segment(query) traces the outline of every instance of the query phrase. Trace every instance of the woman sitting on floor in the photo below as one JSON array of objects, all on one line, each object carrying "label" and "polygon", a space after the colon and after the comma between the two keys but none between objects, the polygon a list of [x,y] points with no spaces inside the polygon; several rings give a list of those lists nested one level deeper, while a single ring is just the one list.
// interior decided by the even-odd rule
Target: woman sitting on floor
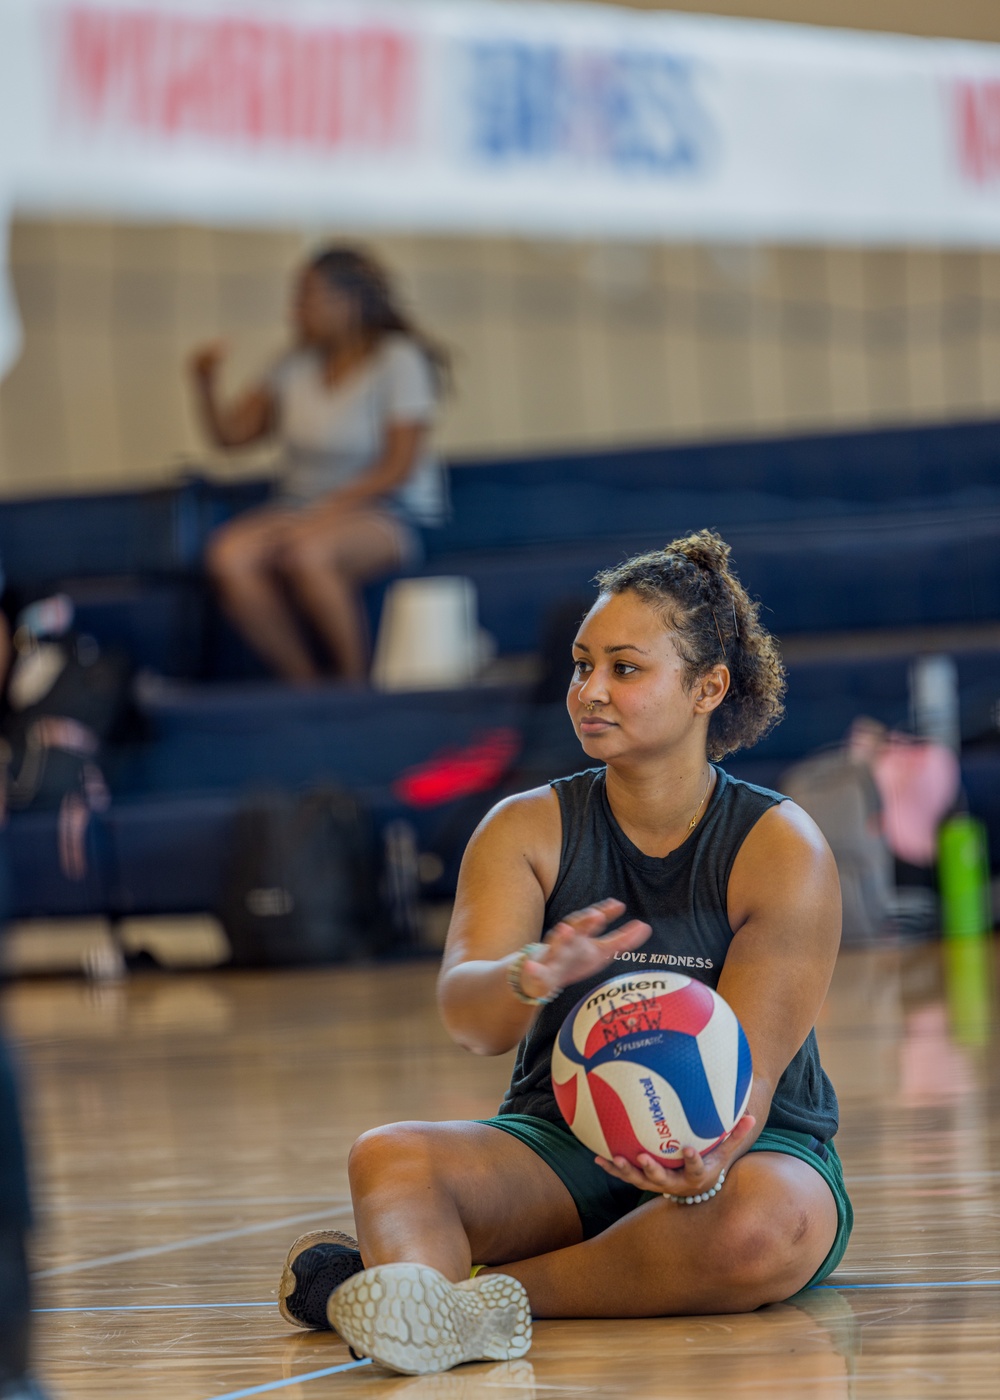
[{"label": "woman sitting on floor", "polygon": [[[531,1318],[615,1318],[745,1312],[789,1297],[830,1274],[845,1250],[853,1218],[833,1140],[838,1126],[837,1099],[820,1062],[813,1027],[827,992],[840,938],[840,888],[830,849],[810,817],[780,794],[734,779],[712,761],[758,740],[781,715],[784,680],[780,660],[718,537],[705,531],[599,575],[600,594],[577,631],[567,705],[581,744],[597,767],[508,799],[486,816],[465,853],[439,984],[441,1015],[454,1040],[478,1055],[518,1050],[511,1086],[497,1115],[483,1122],[404,1122],[367,1132],[351,1150],[350,1179],[359,1242],[325,1231],[301,1238],[290,1251],[280,1289],[283,1315],[302,1326],[332,1326],[357,1352],[404,1372],[437,1371],[467,1360],[521,1357],[530,1345]],[[723,1142],[703,1156],[687,1146],[682,1169],[667,1170],[651,1157],[597,1159],[567,1130],[553,1096],[549,1065],[558,1028],[581,996],[614,974],[616,958],[640,948],[662,963],[679,958],[688,974],[718,989],[742,1021],[753,1054],[754,1078],[749,1110]]]}]

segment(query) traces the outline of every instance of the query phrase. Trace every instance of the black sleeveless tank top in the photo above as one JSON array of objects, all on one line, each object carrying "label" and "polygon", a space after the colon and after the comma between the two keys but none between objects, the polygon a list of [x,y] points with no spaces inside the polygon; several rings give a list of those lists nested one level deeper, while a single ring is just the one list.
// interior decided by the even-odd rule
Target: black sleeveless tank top
[{"label": "black sleeveless tank top", "polygon": [[[623,955],[605,971],[572,986],[542,1010],[518,1050],[512,1080],[499,1114],[522,1113],[563,1124],[551,1087],[550,1065],[552,1046],[564,1019],[583,996],[609,977],[633,970],[638,978],[662,970],[681,972],[715,988],[733,935],[727,915],[727,889],[731,870],[744,840],[763,813],[784,799],[780,794],[733,778],[719,767],[715,790],[701,822],[679,848],[662,858],[645,855],[626,836],[609,808],[603,767],[552,781],[562,811],[562,851],[558,877],[545,911],[545,928],[550,928],[564,916],[604,898],[618,898],[626,905],[626,916],[650,923],[653,933],[639,949]],[[815,1034],[812,1030],[782,1076],[774,1093],[767,1126],[830,1140],[839,1126],[836,1094],[820,1063]]]}]

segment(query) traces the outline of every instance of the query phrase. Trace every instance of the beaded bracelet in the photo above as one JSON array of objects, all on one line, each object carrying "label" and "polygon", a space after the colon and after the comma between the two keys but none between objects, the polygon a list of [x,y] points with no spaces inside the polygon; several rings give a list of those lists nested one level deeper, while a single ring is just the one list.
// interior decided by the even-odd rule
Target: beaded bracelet
[{"label": "beaded bracelet", "polygon": [[726,1173],[724,1169],[720,1174],[716,1183],[709,1191],[691,1196],[681,1197],[665,1194],[665,1198],[679,1205],[685,1205],[689,1206],[704,1203],[716,1196],[725,1182]]},{"label": "beaded bracelet", "polygon": [[546,944],[532,942],[524,945],[508,968],[507,979],[511,989],[518,1000],[525,1004],[535,1006],[544,1006],[553,1001],[560,993],[558,989],[543,997],[530,997],[524,991],[521,985],[521,974],[525,961],[535,960],[544,952]]}]

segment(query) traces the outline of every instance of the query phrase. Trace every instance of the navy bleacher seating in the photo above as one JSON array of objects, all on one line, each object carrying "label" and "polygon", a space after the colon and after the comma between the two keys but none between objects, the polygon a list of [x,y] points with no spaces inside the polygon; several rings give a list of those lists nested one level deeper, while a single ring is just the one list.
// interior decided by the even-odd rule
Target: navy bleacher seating
[{"label": "navy bleacher seating", "polygon": [[[454,516],[442,529],[428,532],[422,573],[462,573],[476,582],[482,621],[503,655],[535,649],[546,612],[559,599],[586,591],[597,568],[704,524],[720,529],[733,544],[737,567],[751,591],[763,598],[777,634],[989,620],[1000,616],[1000,573],[992,565],[1000,534],[1000,426],[989,423],[540,458],[520,461],[456,465],[450,474]],[[90,631],[125,641],[151,668],[179,679],[261,678],[262,670],[228,631],[207,595],[200,569],[205,542],[215,525],[267,497],[265,481],[217,482],[190,476],[171,489],[0,503],[0,554],[15,603],[63,588],[81,604]],[[368,590],[374,624],[385,587]]]},{"label": "navy bleacher seating", "polygon": [[200,572],[202,551],[209,530],[238,512],[265,500],[271,485],[258,478],[234,482],[210,482],[201,476],[187,475],[174,484],[152,489],[0,500],[0,552],[8,587],[14,590],[19,600],[28,601],[56,588],[66,579],[173,577]]},{"label": "navy bleacher seating", "polygon": [[295,787],[314,781],[329,781],[370,790],[389,785],[402,771],[424,761],[446,746],[462,746],[483,730],[520,724],[527,698],[523,687],[497,686],[413,693],[379,694],[359,686],[293,690],[273,682],[247,686],[164,686],[139,695],[148,739],[118,782],[118,790],[145,793],[285,784]]},{"label": "navy bleacher seating", "polygon": [[[781,638],[803,633],[982,622],[1000,619],[1000,509],[939,511],[935,516],[886,514],[838,521],[805,521],[774,526],[741,525],[725,530],[737,571],[751,594],[764,602],[767,625]],[[700,519],[680,516],[668,528],[649,521],[641,532],[555,545],[439,555],[428,561],[423,571],[464,574],[476,584],[481,624],[496,637],[501,655],[535,650],[547,610],[562,598],[590,592],[594,573],[639,551],[656,548],[675,535],[717,522],[710,514]]]},{"label": "navy bleacher seating", "polygon": [[[5,601],[11,612],[44,595],[65,591],[74,601],[79,628],[92,633],[104,644],[124,647],[138,664],[168,676],[191,677],[214,675],[215,657],[226,648],[215,644],[222,625],[204,583],[202,564],[205,541],[215,525],[267,499],[271,483],[259,478],[230,482],[210,482],[201,476],[186,476],[173,485],[145,490],[0,501],[0,556],[7,589]],[[262,675],[260,666],[248,665],[242,648],[232,647],[234,674]]]},{"label": "navy bleacher seating", "polygon": [[652,526],[674,529],[714,522],[720,529],[757,522],[824,520],[882,512],[933,511],[939,508],[1000,509],[1000,424],[987,422],[847,433],[542,456],[471,464],[457,463],[450,480],[455,517],[429,541],[432,555],[526,544],[539,545],[645,533]]},{"label": "navy bleacher seating", "polygon": [[[453,519],[427,536],[423,574],[462,573],[476,582],[482,624],[495,636],[501,656],[533,651],[554,605],[588,593],[596,570],[692,529],[713,525],[732,543],[736,568],[752,593],[763,599],[765,623],[788,643],[803,634],[996,623],[1000,615],[1000,424],[986,423],[560,456],[452,466]],[[138,665],[175,681],[142,691],[147,740],[129,751],[116,772],[113,808],[95,823],[93,873],[78,887],[56,875],[53,818],[28,813],[11,822],[17,913],[164,912],[204,907],[240,794],[248,785],[301,785],[330,778],[359,788],[383,818],[400,814],[388,784],[400,770],[496,725],[523,723],[530,698],[526,688],[486,687],[434,695],[388,696],[332,688],[304,696],[260,681],[261,668],[223,623],[201,576],[204,543],[215,525],[268,497],[266,481],[213,482],[190,475],[172,487],[71,498],[0,502],[0,551],[15,604],[63,587],[75,599],[80,627],[129,651]],[[787,719],[757,750],[730,762],[734,773],[771,784],[795,758],[840,738],[857,713],[906,725],[908,652],[853,656],[835,650],[829,659],[790,666]],[[967,734],[981,737],[1000,689],[1000,653],[966,650],[958,657]],[[988,743],[968,756],[971,806],[986,817],[1000,858],[1000,757]],[[430,846],[448,813],[410,813]],[[385,585],[368,590],[374,623]]]}]

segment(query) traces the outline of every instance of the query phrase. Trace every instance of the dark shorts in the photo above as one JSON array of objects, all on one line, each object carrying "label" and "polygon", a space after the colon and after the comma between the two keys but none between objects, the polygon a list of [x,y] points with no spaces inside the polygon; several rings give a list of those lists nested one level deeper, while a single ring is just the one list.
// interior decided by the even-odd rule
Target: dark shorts
[{"label": "dark shorts", "polygon": [[[580,1216],[585,1238],[593,1238],[640,1205],[657,1198],[658,1193],[644,1192],[612,1177],[594,1163],[594,1154],[576,1139],[568,1129],[531,1115],[506,1114],[479,1121],[507,1132],[522,1141],[547,1163],[569,1190]],[[839,1222],[833,1246],[806,1288],[819,1284],[837,1267],[844,1255],[853,1225],[853,1210],[845,1188],[841,1162],[832,1141],[825,1144],[802,1133],[764,1128],[749,1151],[781,1152],[804,1161],[821,1175],[833,1193]]]}]

